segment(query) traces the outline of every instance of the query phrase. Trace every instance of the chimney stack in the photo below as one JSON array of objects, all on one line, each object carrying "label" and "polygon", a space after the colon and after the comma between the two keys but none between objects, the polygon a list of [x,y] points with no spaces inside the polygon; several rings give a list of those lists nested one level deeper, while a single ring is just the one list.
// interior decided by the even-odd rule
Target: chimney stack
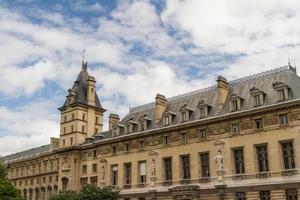
[{"label": "chimney stack", "polygon": [[161,119],[163,114],[165,111],[167,104],[167,100],[165,96],[160,94],[157,94],[155,100],[155,124],[158,124],[159,123]]},{"label": "chimney stack", "polygon": [[229,91],[228,84],[229,86],[227,79],[221,76],[218,76],[217,81],[217,99],[218,111],[220,111],[223,109],[228,93],[228,89]]},{"label": "chimney stack", "polygon": [[112,130],[112,128],[114,124],[118,124],[120,120],[119,115],[111,113],[109,116],[109,130]]}]

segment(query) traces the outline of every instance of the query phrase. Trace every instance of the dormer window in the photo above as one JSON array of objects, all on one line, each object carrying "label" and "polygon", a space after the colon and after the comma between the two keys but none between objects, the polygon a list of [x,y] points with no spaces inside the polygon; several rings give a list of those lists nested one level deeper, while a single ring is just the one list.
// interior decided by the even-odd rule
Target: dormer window
[{"label": "dormer window", "polygon": [[119,135],[120,133],[121,128],[122,128],[124,127],[119,124],[114,124],[112,128],[112,136],[115,137]]},{"label": "dormer window", "polygon": [[197,106],[199,109],[199,118],[204,118],[208,116],[211,106],[207,104],[206,104],[204,100],[201,100],[198,104],[198,106]]},{"label": "dormer window", "polygon": [[147,117],[146,113],[144,116],[140,118],[139,123],[139,131],[143,131],[147,130],[150,124],[151,120],[152,119],[147,118]]},{"label": "dormer window", "polygon": [[242,98],[235,94],[232,94],[230,98],[230,111],[232,112],[240,110],[242,105]]},{"label": "dormer window", "polygon": [[181,122],[185,122],[189,120],[192,114],[193,110],[187,107],[186,103],[185,105],[182,106],[180,110],[181,114],[180,112],[180,118]]},{"label": "dormer window", "polygon": [[133,121],[132,117],[126,124],[126,134],[130,134],[136,131],[137,131],[137,129],[138,123],[134,121]]},{"label": "dormer window", "polygon": [[273,83],[273,87],[277,92],[277,101],[284,101],[288,99],[289,97],[289,89],[288,85],[285,84],[281,82],[275,81],[277,82]]},{"label": "dormer window", "polygon": [[252,101],[253,101],[252,105],[255,107],[257,107],[263,105],[265,100],[265,93],[257,88],[254,87],[250,89],[250,92],[252,96]]},{"label": "dormer window", "polygon": [[170,111],[166,111],[163,116],[163,124],[166,126],[170,125],[171,123],[172,125],[173,120],[176,115],[176,114]]}]

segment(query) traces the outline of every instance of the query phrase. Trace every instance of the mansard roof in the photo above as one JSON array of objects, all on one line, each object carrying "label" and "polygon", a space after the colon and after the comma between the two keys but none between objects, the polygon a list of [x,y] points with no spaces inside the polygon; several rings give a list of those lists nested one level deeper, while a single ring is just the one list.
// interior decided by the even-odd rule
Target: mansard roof
[{"label": "mansard roof", "polygon": [[[177,96],[173,97],[167,99],[167,105],[166,110],[169,110],[177,114],[172,123],[174,125],[181,123],[179,115],[181,108],[185,105],[194,111],[191,116],[190,121],[199,119],[200,111],[198,107],[199,102],[202,101],[210,105],[210,111],[207,117],[215,117],[231,113],[230,112],[230,97],[234,94],[244,99],[241,109],[242,112],[253,108],[251,90],[253,87],[258,88],[266,94],[264,106],[277,104],[277,94],[274,89],[272,84],[278,82],[284,83],[286,85],[290,88],[290,100],[300,99],[300,77],[297,76],[296,69],[291,66],[286,66],[260,73],[235,80],[229,82],[229,92],[222,111],[217,110],[217,87],[216,85]],[[131,108],[129,113],[120,121],[120,124],[125,124],[131,119],[136,120],[146,114],[148,118],[154,121],[155,106],[155,102],[154,102],[137,107]],[[148,130],[164,127],[162,118],[158,125],[152,122]],[[104,136],[103,139],[107,139],[111,137],[110,131],[100,133]],[[120,131],[119,136],[124,135],[125,131]]]},{"label": "mansard roof", "polygon": [[51,152],[54,149],[51,149],[51,145],[49,144],[50,145],[46,145],[38,147],[23,151],[13,154],[2,157],[0,159],[4,161],[4,163],[11,162],[15,162],[20,161],[24,159],[28,159],[40,156]]},{"label": "mansard roof", "polygon": [[[78,103],[86,105],[88,105],[87,96],[87,82],[89,75],[88,71],[87,70],[87,63],[82,62],[82,68],[79,74],[72,87],[69,91],[70,93],[70,91],[75,94],[75,98],[74,103]],[[99,108],[104,110],[104,109],[101,104],[97,94],[96,92],[95,99],[95,106]],[[60,108],[64,108],[66,105],[67,107],[67,98],[66,100],[62,107]]]}]

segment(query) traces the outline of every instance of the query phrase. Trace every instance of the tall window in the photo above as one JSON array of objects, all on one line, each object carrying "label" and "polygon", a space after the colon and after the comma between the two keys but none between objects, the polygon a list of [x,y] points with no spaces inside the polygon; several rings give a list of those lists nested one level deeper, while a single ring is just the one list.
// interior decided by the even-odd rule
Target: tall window
[{"label": "tall window", "polygon": [[232,125],[232,133],[239,133],[240,131],[240,127],[239,123],[235,123],[233,124]]},{"label": "tall window", "polygon": [[112,171],[112,175],[111,184],[115,186],[116,185],[118,184],[118,166],[116,165],[114,165],[111,167]]},{"label": "tall window", "polygon": [[235,200],[246,200],[246,196],[245,192],[236,192],[235,197],[236,197]]},{"label": "tall window", "polygon": [[271,200],[270,193],[270,191],[260,191],[259,196],[260,196],[260,200]]},{"label": "tall window", "polygon": [[292,169],[296,168],[295,167],[294,155],[293,142],[291,141],[287,142],[282,142],[281,145],[282,149],[283,165],[285,170]]},{"label": "tall window", "polygon": [[243,148],[239,148],[237,149],[233,149],[234,162],[235,166],[235,173],[238,174],[244,174],[245,170],[244,172],[244,163]]},{"label": "tall window", "polygon": [[187,111],[182,111],[181,114],[181,121],[183,122],[187,121]]},{"label": "tall window", "polygon": [[165,175],[165,181],[171,181],[172,179],[172,159],[170,158],[164,158]]},{"label": "tall window", "polygon": [[93,150],[93,158],[97,158],[97,150]]},{"label": "tall window", "polygon": [[164,144],[166,145],[170,143],[170,136],[164,136]]},{"label": "tall window", "polygon": [[254,106],[260,106],[262,103],[260,97],[260,95],[255,95],[254,97],[253,95],[254,101]]},{"label": "tall window", "polygon": [[238,104],[238,100],[232,100],[231,103],[231,111],[235,111],[239,110]]},{"label": "tall window", "polygon": [[277,90],[278,100],[281,101],[286,100],[286,96],[284,90],[285,89],[279,89],[281,90]]},{"label": "tall window", "polygon": [[260,119],[256,119],[255,121],[255,125],[256,129],[262,129],[263,127],[263,121],[260,117]]},{"label": "tall window", "polygon": [[181,133],[181,143],[186,143],[187,141],[187,133],[185,132],[183,133]]},{"label": "tall window", "polygon": [[206,108],[205,107],[201,107],[200,109],[199,107],[199,112],[200,116],[198,117],[202,118],[205,118],[206,116]]},{"label": "tall window", "polygon": [[83,165],[82,168],[82,172],[83,174],[87,174],[87,165]]},{"label": "tall window", "polygon": [[97,173],[97,164],[95,162],[92,166],[92,173]]},{"label": "tall window", "polygon": [[257,157],[258,167],[258,171],[261,172],[265,172],[269,171],[268,160],[268,158],[267,145],[263,144],[265,145],[260,145],[256,146]]},{"label": "tall window", "polygon": [[97,176],[93,177],[91,177],[90,180],[91,186],[96,187],[97,187]]},{"label": "tall window", "polygon": [[170,116],[169,115],[165,115],[164,118],[164,125],[166,125],[166,126],[170,124]]},{"label": "tall window", "polygon": [[139,161],[139,183],[142,184],[146,183],[146,163],[145,161],[141,161],[140,163]]},{"label": "tall window", "polygon": [[125,179],[124,179],[125,181],[125,185],[131,185],[131,163],[125,163],[124,166],[124,171],[125,175],[124,173]]},{"label": "tall window", "polygon": [[201,129],[200,131],[199,129],[199,139],[205,139],[207,137],[206,132],[206,130],[205,129]]},{"label": "tall window", "polygon": [[286,200],[297,200],[298,199],[297,190],[298,189],[287,189],[286,192]]},{"label": "tall window", "polygon": [[182,172],[182,179],[190,179],[190,156],[188,155],[183,155],[185,156],[181,156]]},{"label": "tall window", "polygon": [[209,153],[202,153],[200,154],[201,170],[201,177],[204,178],[210,177],[210,172],[209,157]]},{"label": "tall window", "polygon": [[281,114],[280,116],[279,114],[280,125],[284,125],[288,124],[288,118],[287,114]]}]

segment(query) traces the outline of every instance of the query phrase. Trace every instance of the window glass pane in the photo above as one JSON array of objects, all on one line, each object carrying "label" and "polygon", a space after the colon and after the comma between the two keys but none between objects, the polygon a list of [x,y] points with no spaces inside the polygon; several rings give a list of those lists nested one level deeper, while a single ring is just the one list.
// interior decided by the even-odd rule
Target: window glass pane
[{"label": "window glass pane", "polygon": [[140,173],[141,177],[142,175],[146,175],[146,163],[144,162],[140,162]]}]

